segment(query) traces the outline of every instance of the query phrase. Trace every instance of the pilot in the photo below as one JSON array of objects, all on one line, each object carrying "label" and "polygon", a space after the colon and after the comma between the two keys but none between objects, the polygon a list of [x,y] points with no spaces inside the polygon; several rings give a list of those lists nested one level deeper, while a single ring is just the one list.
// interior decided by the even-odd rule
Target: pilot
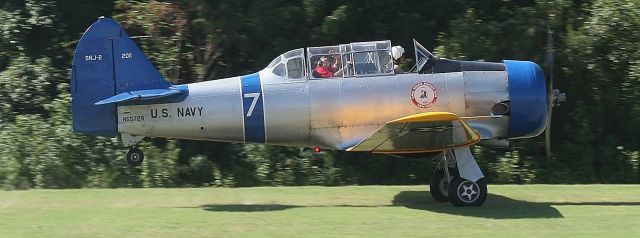
[{"label": "pilot", "polygon": [[405,72],[401,69],[400,69],[399,65],[404,58],[403,57],[404,52],[404,48],[400,46],[393,46],[391,50],[392,56],[394,60],[394,73],[398,74],[399,73],[403,73]]},{"label": "pilot", "polygon": [[336,76],[342,76],[342,70],[338,68],[338,60],[337,60],[332,64],[331,65],[331,60],[326,56],[322,56],[318,62],[316,67],[314,70],[314,76],[316,76],[322,78],[328,78]]}]

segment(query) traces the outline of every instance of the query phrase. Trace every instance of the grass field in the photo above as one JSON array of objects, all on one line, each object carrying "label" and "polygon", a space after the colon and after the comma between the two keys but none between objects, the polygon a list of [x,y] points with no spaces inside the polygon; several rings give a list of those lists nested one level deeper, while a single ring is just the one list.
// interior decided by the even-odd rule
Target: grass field
[{"label": "grass field", "polygon": [[425,186],[376,186],[320,187],[233,188],[73,190],[39,190],[0,192],[0,237],[226,237],[563,237],[640,237],[640,185],[495,185],[489,187],[490,194],[484,206],[477,208],[461,208],[432,200]]}]

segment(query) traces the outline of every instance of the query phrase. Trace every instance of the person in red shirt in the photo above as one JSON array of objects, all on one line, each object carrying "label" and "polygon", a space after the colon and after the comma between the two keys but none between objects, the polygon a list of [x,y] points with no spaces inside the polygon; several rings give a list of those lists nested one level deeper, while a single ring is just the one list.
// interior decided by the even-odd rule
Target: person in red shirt
[{"label": "person in red shirt", "polygon": [[314,77],[324,78],[328,78],[336,76],[341,76],[342,74],[342,70],[339,70],[337,66],[339,60],[335,60],[335,62],[332,66],[331,62],[328,57],[324,56],[322,56],[319,61],[318,60],[317,66],[314,70]]}]

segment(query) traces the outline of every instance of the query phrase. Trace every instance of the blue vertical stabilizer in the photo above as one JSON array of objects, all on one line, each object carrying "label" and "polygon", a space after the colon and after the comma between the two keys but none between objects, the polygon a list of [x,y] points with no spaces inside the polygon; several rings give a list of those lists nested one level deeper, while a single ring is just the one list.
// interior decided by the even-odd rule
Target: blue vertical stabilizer
[{"label": "blue vertical stabilizer", "polygon": [[82,37],[77,46],[73,61],[71,85],[73,127],[74,131],[87,134],[113,137],[117,135],[117,116],[115,103],[95,105],[99,101],[110,98],[116,95],[133,91],[156,89],[169,89],[171,86],[147,58],[118,23],[111,19],[105,18],[100,18],[89,27]]}]

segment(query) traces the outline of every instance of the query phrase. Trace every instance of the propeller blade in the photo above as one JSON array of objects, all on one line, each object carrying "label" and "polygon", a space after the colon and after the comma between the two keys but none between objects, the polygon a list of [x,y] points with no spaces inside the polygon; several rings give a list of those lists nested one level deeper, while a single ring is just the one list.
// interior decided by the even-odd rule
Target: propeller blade
[{"label": "propeller blade", "polygon": [[551,125],[553,102],[554,98],[553,85],[553,77],[555,58],[554,52],[553,31],[548,24],[547,38],[547,42],[545,58],[549,77],[549,80],[547,84],[548,110],[546,125],[545,136],[545,153],[548,160],[551,159]]}]

